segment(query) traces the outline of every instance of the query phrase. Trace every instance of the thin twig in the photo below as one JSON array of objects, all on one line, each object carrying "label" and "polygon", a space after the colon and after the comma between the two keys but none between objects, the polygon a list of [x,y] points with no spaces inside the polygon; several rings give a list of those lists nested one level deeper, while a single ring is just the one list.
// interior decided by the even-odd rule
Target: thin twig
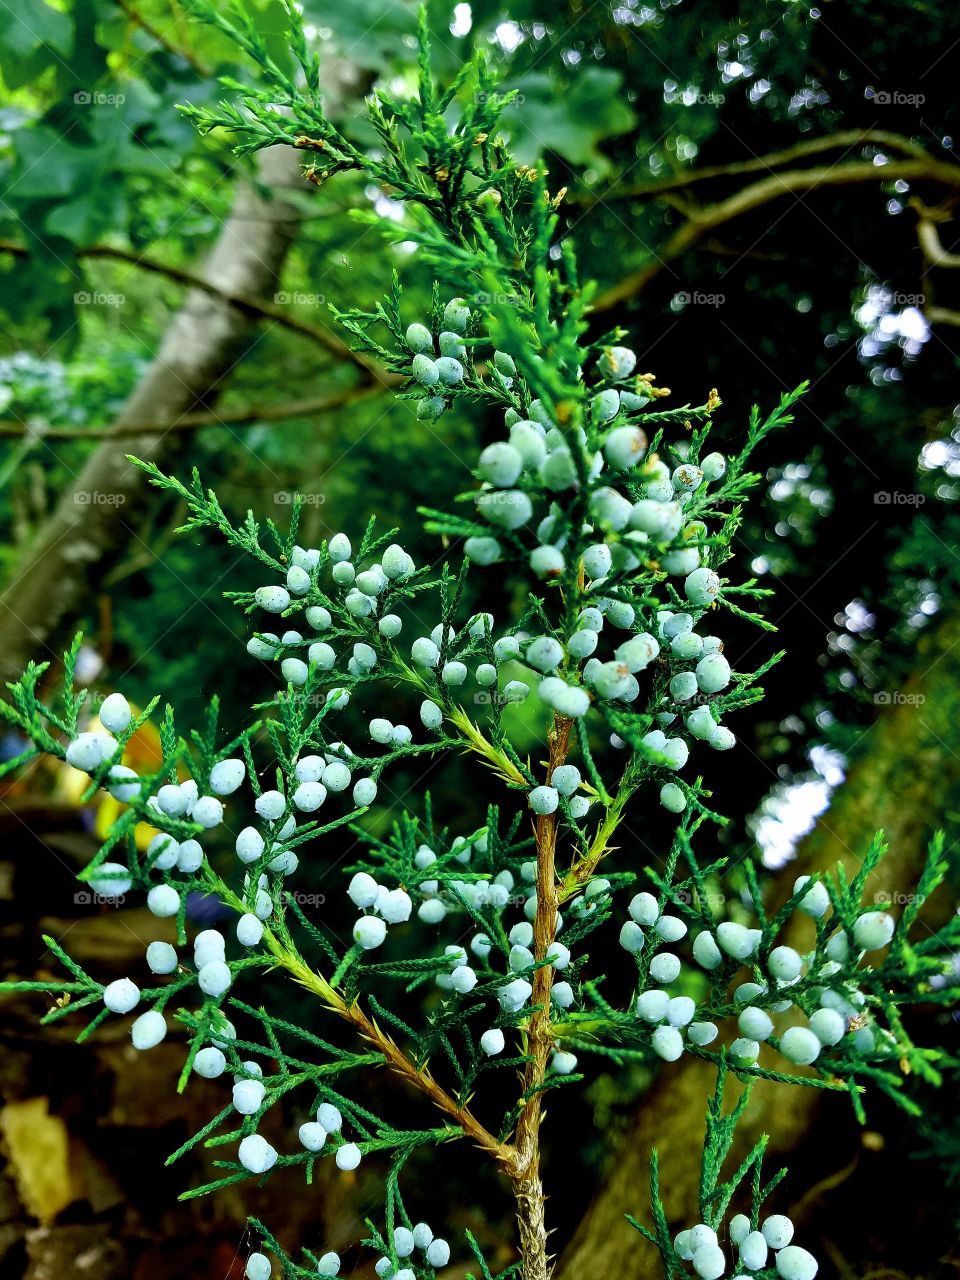
[{"label": "thin twig", "polygon": [[923,147],[902,135],[882,130],[854,130],[839,132],[745,160],[722,165],[708,166],[681,171],[671,176],[621,188],[614,186],[605,191],[586,195],[568,194],[566,203],[587,208],[599,203],[649,197],[656,198],[667,192],[722,178],[772,170],[783,164],[827,151],[851,147],[860,144],[877,143],[915,158],[933,159]]},{"label": "thin twig", "polygon": [[[513,1178],[520,1238],[524,1280],[548,1280],[550,1268],[545,1217],[545,1200],[540,1173],[540,1128],[543,1116],[542,1098],[552,1040],[551,1029],[551,997],[553,967],[542,963],[534,972],[531,1002],[534,1010],[527,1025],[527,1064],[524,1072],[523,1093],[526,1100],[519,1117],[516,1132],[516,1164]],[[556,866],[557,811],[538,816],[536,824],[537,861],[536,876],[536,911],[534,919],[534,954],[537,961],[543,961],[556,937],[558,904]],[[555,769],[564,763],[568,752],[572,721],[556,714],[548,736],[549,750],[546,784],[550,784]]]},{"label": "thin twig", "polygon": [[79,440],[121,439],[154,430],[181,432],[197,430],[209,426],[236,426],[306,417],[344,406],[381,393],[384,388],[378,383],[365,383],[360,385],[319,396],[270,405],[252,406],[245,409],[185,413],[173,422],[150,421],[133,424],[124,423],[119,427],[66,427],[7,420],[0,422],[0,437],[34,437],[38,439]]},{"label": "thin twig", "polygon": [[952,190],[960,190],[960,166],[930,158],[924,159],[909,159],[878,166],[868,161],[851,162],[846,164],[785,171],[746,186],[726,199],[698,210],[656,253],[656,257],[638,271],[627,276],[618,284],[599,295],[593,303],[593,312],[605,312],[639,296],[651,281],[669,265],[719,226],[785,196],[820,188],[865,183],[886,183],[898,180],[913,181],[924,179],[935,181]]},{"label": "thin twig", "polygon": [[[185,268],[111,245],[94,245],[76,250],[78,258],[113,259],[151,273],[160,275],[186,287],[195,288],[221,299],[245,314],[258,319],[269,319],[276,324],[311,340],[342,359],[358,365],[375,381],[386,387],[398,385],[400,379],[361,353],[355,352],[328,328],[306,321],[278,305],[245,293],[226,289]],[[3,239],[0,243],[0,253],[8,253],[18,257],[29,257],[29,248],[15,241]]]}]

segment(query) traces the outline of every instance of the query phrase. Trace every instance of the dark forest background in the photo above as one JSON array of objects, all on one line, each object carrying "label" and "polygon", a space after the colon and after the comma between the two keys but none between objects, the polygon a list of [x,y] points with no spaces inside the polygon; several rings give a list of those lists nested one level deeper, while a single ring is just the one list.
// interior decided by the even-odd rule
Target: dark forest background
[{"label": "dark forest background", "polygon": [[[597,279],[596,332],[619,324],[675,405],[721,392],[717,447],[742,435],[750,408],[810,379],[793,427],[764,446],[765,480],[738,536],[738,562],[774,591],[767,610],[780,633],[732,632],[727,647],[738,665],[786,648],[763,703],[738,714],[739,750],[714,756],[710,784],[730,822],[716,849],[738,857],[759,844],[772,876],[791,886],[798,869],[857,863],[878,827],[894,850],[877,893],[908,893],[929,836],[942,827],[953,846],[960,800],[960,428],[958,422],[960,127],[960,9],[949,3],[628,2],[429,5],[436,52],[446,73],[482,46],[520,97],[508,120],[520,159],[545,158],[585,275]],[[195,464],[228,510],[283,518],[293,489],[308,494],[306,542],[380,514],[418,559],[438,557],[416,508],[441,505],[470,484],[469,463],[499,425],[462,412],[425,425],[342,347],[326,304],[368,305],[397,266],[411,313],[429,307],[430,281],[414,253],[391,247],[350,214],[371,207],[402,219],[389,194],[347,179],[313,190],[285,154],[237,162],[224,138],[199,139],[174,105],[216,100],[216,74],[241,74],[230,47],[171,0],[15,0],[0,9],[0,567],[0,669],[7,680],[84,628],[83,670],[97,695],[118,687],[141,705],[156,692],[176,698],[182,719],[219,690],[229,724],[272,687],[275,675],[244,658],[244,622],[220,592],[257,586],[251,569],[218,543],[173,532],[184,514],[122,462],[131,451],[184,475]],[[38,1029],[36,1000],[4,1001],[0,1026],[0,1274],[13,1278],[241,1275],[243,1193],[177,1204],[200,1170],[162,1161],[214,1106],[201,1081],[176,1095],[177,1043],[135,1061],[122,1027],[76,1047],[68,1030]],[[874,1101],[861,1128],[843,1100],[762,1094],[753,1124],[791,1164],[792,1212],[826,1276],[949,1276],[958,1270],[956,1077],[938,1093],[916,1085],[921,1120]],[[662,1148],[668,1209],[681,1220],[700,1164],[703,1083],[693,1065],[658,1077],[637,1067],[598,1075],[552,1129],[548,1166],[561,1279],[649,1276],[652,1262],[621,1217],[643,1207],[649,1148]],[[40,934],[68,935],[74,955],[117,977],[142,953],[143,915],[90,904],[72,878],[113,816],[108,802],[82,810],[68,772],[42,764],[6,782],[0,798],[0,954],[6,972],[49,971]],[[371,85],[409,81],[415,8],[400,0],[304,1],[303,9],[327,57],[330,101],[350,121]],[[301,1188],[272,1179],[257,1206],[287,1242],[352,1239],[377,1180],[374,1171]],[[509,1207],[496,1186],[442,1151],[421,1195],[426,1207],[445,1186],[453,1227],[469,1227],[492,1253],[509,1234]],[[332,873],[350,854],[339,832],[320,860],[302,862],[301,889],[320,896],[334,928],[346,906]],[[461,804],[465,828],[483,820],[484,785],[457,762],[429,780],[436,797]],[[628,832],[637,865],[662,851],[667,821],[653,813]],[[276,0],[244,0],[282,59],[284,19]],[[498,579],[473,604],[499,612],[518,585]],[[926,1015],[928,1041],[953,1035],[950,1015]]]}]

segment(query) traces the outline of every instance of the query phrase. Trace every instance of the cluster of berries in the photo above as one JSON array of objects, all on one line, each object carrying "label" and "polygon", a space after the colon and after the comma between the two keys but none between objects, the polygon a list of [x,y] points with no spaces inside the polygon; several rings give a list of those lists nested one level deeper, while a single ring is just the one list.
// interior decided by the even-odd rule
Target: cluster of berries
[{"label": "cluster of berries", "polygon": [[[893,918],[882,910],[862,913],[854,922],[851,936],[840,927],[826,939],[823,949],[803,955],[788,945],[774,946],[760,960],[761,930],[724,920],[713,930],[700,930],[692,941],[693,960],[710,973],[724,965],[747,966],[766,971],[765,979],[740,983],[733,992],[739,1035],[729,1047],[731,1061],[738,1066],[756,1065],[763,1044],[775,1035],[774,1014],[788,1014],[797,1007],[788,990],[802,982],[804,996],[820,1005],[801,1025],[790,1025],[775,1042],[778,1052],[793,1065],[812,1065],[825,1047],[834,1047],[851,1032],[854,1046],[859,1053],[892,1052],[896,1044],[890,1033],[868,1025],[865,996],[851,979],[834,981],[846,962],[867,951],[882,949],[891,942],[896,928]],[[720,1035],[716,1023],[706,1018],[698,1019],[694,999],[655,988],[643,991],[636,999],[635,1016],[656,1026],[651,1042],[654,1051],[667,1061],[675,1061],[684,1051],[683,1031],[692,1045],[707,1046]],[[687,933],[686,925],[677,918],[660,914],[656,897],[646,892],[637,894],[628,905],[629,918],[621,927],[620,944],[633,955],[645,950],[650,928],[657,943],[677,941]],[[666,986],[681,976],[681,959],[668,952],[656,952],[647,967],[651,979]],[[831,902],[825,884],[815,881],[799,900],[798,910],[818,920],[824,916]],[[811,878],[799,877],[793,891],[800,894]]]},{"label": "cluster of berries", "polygon": [[737,1251],[738,1265],[730,1267],[715,1230],[703,1222],[679,1233],[674,1240],[674,1252],[682,1261],[690,1263],[699,1280],[719,1280],[732,1271],[734,1280],[750,1280],[749,1273],[761,1271],[768,1267],[769,1255],[773,1252],[773,1263],[779,1280],[814,1280],[819,1264],[810,1252],[791,1243],[794,1233],[793,1222],[784,1215],[769,1215],[756,1230],[746,1215],[738,1214],[731,1219],[729,1226],[730,1245]]}]

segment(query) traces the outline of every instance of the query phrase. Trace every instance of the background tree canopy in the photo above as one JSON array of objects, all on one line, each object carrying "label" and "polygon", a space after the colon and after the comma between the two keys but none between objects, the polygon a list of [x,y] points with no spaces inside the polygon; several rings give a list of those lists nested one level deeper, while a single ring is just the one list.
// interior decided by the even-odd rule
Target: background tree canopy
[{"label": "background tree canopy", "polygon": [[[739,531],[739,556],[774,593],[768,613],[787,655],[767,678],[767,700],[739,716],[740,751],[718,756],[713,778],[734,821],[718,839],[732,855],[758,841],[769,864],[814,867],[863,851],[875,827],[886,828],[904,884],[936,827],[953,843],[960,796],[957,332],[960,325],[956,74],[960,16],[954,4],[855,0],[816,8],[779,2],[478,3],[428,5],[435,51],[446,74],[483,46],[518,96],[507,121],[520,160],[544,159],[582,263],[597,280],[596,333],[620,324],[673,403],[721,391],[720,439],[741,434],[750,407],[810,379],[793,428],[766,445],[767,489]],[[429,274],[403,238],[404,214],[389,193],[348,177],[324,186],[303,179],[292,151],[236,160],[222,136],[200,137],[176,104],[213,105],[220,75],[244,77],[232,46],[176,0],[37,0],[0,8],[0,310],[0,557],[0,659],[6,679],[83,626],[86,670],[97,691],[177,691],[181,709],[201,705],[215,671],[227,722],[270,678],[240,657],[241,621],[220,590],[256,587],[228,547],[173,533],[185,514],[122,461],[132,451],[183,475],[195,464],[235,516],[250,507],[281,521],[294,489],[307,494],[306,542],[340,529],[358,505],[399,528],[418,561],[429,554],[417,507],[439,505],[470,485],[469,461],[495,425],[459,412],[431,425],[386,394],[389,375],[346,351],[328,306],[366,306],[396,267],[415,311],[429,308]],[[8,1164],[0,1198],[0,1257],[9,1276],[68,1275],[82,1249],[95,1249],[99,1275],[151,1277],[232,1263],[240,1210],[172,1209],[180,1178],[144,1187],[145,1152],[157,1168],[189,1120],[128,1079],[119,1042],[83,1047],[34,1032],[31,1009],[7,1004],[0,1121]],[[952,1193],[960,1163],[958,1122],[918,1089],[926,1114],[920,1125],[878,1108],[862,1132],[838,1103],[793,1116],[760,1115],[780,1150],[831,1149],[830,1177],[802,1202],[838,1274],[937,1274],[957,1265]],[[76,812],[69,780],[51,768],[5,782],[0,887],[5,963],[35,964],[51,920],[122,973],[137,922],[76,899],[72,876],[109,811]],[[607,1274],[642,1275],[643,1257],[621,1255],[619,1184],[641,1175],[652,1142],[694,1136],[703,1118],[634,1069],[602,1075],[580,1098],[601,1136],[582,1143],[575,1110],[552,1162],[569,1166],[569,1204],[554,1204],[561,1276],[580,1276],[609,1247]],[[333,114],[351,121],[370,86],[409,78],[416,8],[402,0],[304,1],[302,8],[325,59]],[[332,1231],[363,1210],[323,1184],[315,1201],[274,1206],[293,1237],[320,1214]],[[495,1243],[499,1229],[484,1186],[452,1187],[476,1236]],[[287,18],[278,0],[242,0],[281,62]],[[829,1233],[854,1212],[863,1222],[862,1253],[841,1256]],[[361,215],[372,206],[396,218],[396,243],[386,246]],[[475,782],[448,777],[468,815],[486,808]],[[630,835],[640,856],[662,849],[656,818]],[[764,644],[744,626],[740,650]],[[581,1222],[584,1185],[597,1199]]]}]

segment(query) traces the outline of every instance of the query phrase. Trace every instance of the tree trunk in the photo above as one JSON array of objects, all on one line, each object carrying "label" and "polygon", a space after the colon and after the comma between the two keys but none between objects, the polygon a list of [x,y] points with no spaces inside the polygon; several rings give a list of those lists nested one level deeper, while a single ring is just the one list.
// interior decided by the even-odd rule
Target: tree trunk
[{"label": "tree trunk", "polygon": [[[58,657],[53,647],[82,608],[90,591],[134,538],[148,486],[142,473],[125,460],[127,452],[155,463],[173,451],[181,434],[171,429],[182,415],[210,405],[246,350],[253,322],[242,310],[209,292],[193,288],[166,333],[158,353],[112,425],[118,439],[106,438],[95,448],[28,549],[0,597],[0,680],[15,680],[30,658]],[[294,150],[277,146],[260,154],[257,189],[245,182],[238,189],[234,205],[204,268],[204,277],[224,291],[273,298],[285,258],[297,232],[300,216],[296,206],[283,200],[281,192],[305,187]],[[167,425],[131,436],[130,427],[145,422]]]},{"label": "tree trunk", "polygon": [[[884,829],[891,849],[867,885],[866,896],[911,891],[924,859],[927,843],[960,794],[960,757],[952,749],[960,697],[960,616],[948,616],[918,647],[915,675],[895,694],[868,733],[830,807],[798,849],[797,858],[779,872],[770,887],[769,900],[777,904],[790,894],[796,875],[831,869],[840,861],[851,876],[856,873],[875,830]],[[594,1280],[615,1274],[619,1280],[643,1280],[660,1272],[654,1251],[623,1219],[628,1212],[645,1221],[649,1202],[649,1162],[652,1149],[659,1151],[661,1189],[668,1220],[677,1228],[697,1221],[698,1184],[706,1102],[715,1082],[712,1066],[686,1056],[676,1067],[666,1065],[640,1104],[625,1140],[610,1162],[610,1171],[558,1263],[555,1280]],[[812,1130],[814,1117],[826,1098],[821,1091],[759,1081],[753,1086],[751,1104],[738,1132],[738,1147],[746,1149],[764,1133],[771,1134],[770,1151],[781,1155],[800,1145]],[[792,923],[804,946],[810,943],[804,920],[795,916]]]}]

